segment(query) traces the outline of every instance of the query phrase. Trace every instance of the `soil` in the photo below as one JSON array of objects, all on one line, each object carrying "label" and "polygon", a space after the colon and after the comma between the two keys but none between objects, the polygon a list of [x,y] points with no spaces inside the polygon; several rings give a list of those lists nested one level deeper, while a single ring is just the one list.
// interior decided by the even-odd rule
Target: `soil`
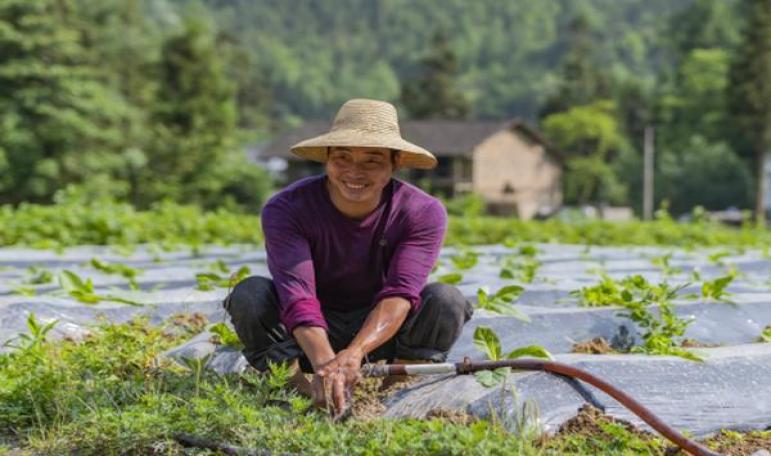
[{"label": "soil", "polygon": [[[598,423],[613,423],[622,425],[626,430],[634,434],[643,441],[647,441],[658,438],[664,439],[660,436],[637,428],[628,422],[605,415],[599,410],[589,405],[585,405],[579,411],[578,415],[562,425],[554,437],[544,439],[544,443],[553,438],[570,435],[597,436],[605,433]],[[714,451],[727,456],[750,456],[759,450],[765,449],[771,451],[771,430],[742,433],[731,431],[721,431],[710,438],[698,440],[699,442]],[[688,454],[671,445],[666,452],[666,456],[685,456]]]},{"label": "soil", "polygon": [[[721,431],[715,435],[700,442],[716,452],[729,456],[750,456],[760,450],[766,450],[771,451],[771,431],[757,431],[745,433],[740,433],[732,431]],[[677,450],[669,454],[681,456],[686,454],[681,451]]]},{"label": "soil", "polygon": [[427,419],[439,419],[451,424],[464,425],[469,425],[479,421],[477,417],[470,415],[467,412],[460,410],[435,409],[428,412],[426,416]]},{"label": "soil", "polygon": [[597,354],[608,354],[616,352],[611,346],[605,338],[601,337],[596,337],[590,341],[573,344],[572,353]]},{"label": "soil", "polygon": [[385,389],[382,388],[383,378],[364,378],[359,384],[356,389],[349,412],[351,417],[360,420],[371,420],[379,417],[384,413],[386,409],[383,403],[386,398],[398,391],[420,380],[420,376],[407,377],[403,382],[396,383]]},{"label": "soil", "polygon": [[710,348],[719,347],[721,344],[713,344],[703,343],[698,341],[694,339],[686,339],[681,343],[681,347],[686,348]]},{"label": "soil", "polygon": [[640,430],[630,423],[626,421],[614,418],[604,414],[599,409],[587,404],[580,408],[577,415],[563,424],[555,435],[555,437],[568,434],[571,435],[582,435],[589,436],[605,433],[598,423],[617,424],[622,426],[629,432],[636,435],[643,440],[648,440],[656,438],[656,435],[646,431]]}]

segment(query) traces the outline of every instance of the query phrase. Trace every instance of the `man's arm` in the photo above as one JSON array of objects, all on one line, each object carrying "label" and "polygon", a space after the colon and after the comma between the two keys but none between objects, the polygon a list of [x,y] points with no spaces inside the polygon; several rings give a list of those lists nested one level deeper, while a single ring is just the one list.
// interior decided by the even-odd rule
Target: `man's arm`
[{"label": "man's arm", "polygon": [[335,354],[330,346],[326,331],[320,327],[299,326],[292,332],[294,336],[313,366],[315,373],[313,387],[314,400],[320,404],[326,403],[327,388],[330,392],[333,406],[338,414],[345,409],[346,395],[359,380],[362,360],[368,354],[392,338],[402,325],[410,310],[410,303],[406,299],[398,297],[389,297],[379,302],[367,317],[362,327],[348,347]]},{"label": "man's arm", "polygon": [[348,347],[355,354],[360,355],[361,360],[368,354],[392,338],[400,328],[407,317],[410,309],[410,303],[406,299],[399,297],[389,297],[380,301],[370,313],[364,323],[362,327]]}]

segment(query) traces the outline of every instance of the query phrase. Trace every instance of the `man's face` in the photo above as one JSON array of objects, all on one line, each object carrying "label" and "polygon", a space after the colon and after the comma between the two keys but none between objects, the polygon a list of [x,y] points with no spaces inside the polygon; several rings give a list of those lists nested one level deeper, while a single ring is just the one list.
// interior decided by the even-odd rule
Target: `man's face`
[{"label": "man's face", "polygon": [[328,160],[326,164],[326,172],[333,189],[345,202],[353,204],[364,204],[371,203],[375,205],[379,202],[381,193],[390,180],[394,171],[390,150],[383,148],[359,147],[335,147],[330,150]]}]

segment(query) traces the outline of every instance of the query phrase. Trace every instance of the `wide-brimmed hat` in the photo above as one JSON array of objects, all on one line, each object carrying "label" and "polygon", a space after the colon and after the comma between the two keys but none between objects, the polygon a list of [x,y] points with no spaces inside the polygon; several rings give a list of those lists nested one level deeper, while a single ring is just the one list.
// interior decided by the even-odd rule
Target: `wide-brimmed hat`
[{"label": "wide-brimmed hat", "polygon": [[313,138],[305,140],[291,147],[291,151],[300,157],[320,162],[326,162],[329,147],[378,147],[399,150],[401,166],[414,168],[429,169],[436,167],[437,161],[432,153],[416,145],[405,140],[401,137],[396,110],[392,104],[382,101],[366,99],[352,99],[343,104],[336,116],[329,132]]}]

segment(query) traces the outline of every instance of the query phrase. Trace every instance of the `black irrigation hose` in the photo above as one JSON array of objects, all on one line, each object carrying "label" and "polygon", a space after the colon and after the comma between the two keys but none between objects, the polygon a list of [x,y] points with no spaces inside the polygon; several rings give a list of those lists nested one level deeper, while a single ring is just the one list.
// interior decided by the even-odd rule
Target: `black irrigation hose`
[{"label": "black irrigation hose", "polygon": [[490,361],[475,361],[465,358],[463,362],[455,363],[408,365],[403,364],[381,365],[365,365],[362,370],[365,376],[379,377],[393,375],[425,375],[430,374],[453,373],[460,375],[469,374],[479,371],[508,367],[521,370],[543,371],[558,375],[579,379],[596,387],[615,399],[665,437],[682,449],[696,456],[719,456],[721,455],[696,442],[689,439],[663,421],[647,408],[636,400],[619,389],[588,372],[567,364],[550,361],[531,359],[525,359]]}]

